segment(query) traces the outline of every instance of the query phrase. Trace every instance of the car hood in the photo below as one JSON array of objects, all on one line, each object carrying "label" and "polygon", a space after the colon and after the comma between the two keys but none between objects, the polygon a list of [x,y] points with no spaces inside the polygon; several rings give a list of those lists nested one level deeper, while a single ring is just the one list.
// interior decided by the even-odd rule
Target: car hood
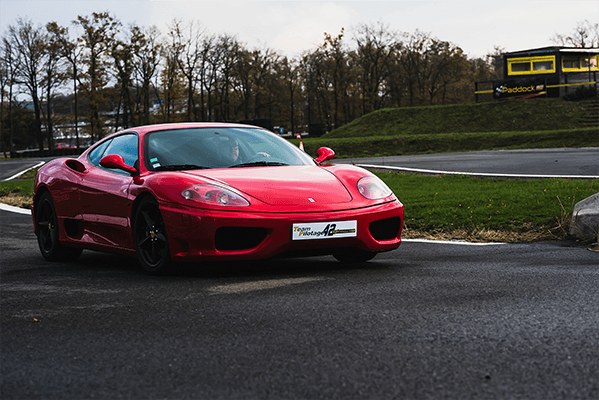
[{"label": "car hood", "polygon": [[230,186],[264,203],[274,206],[315,206],[329,204],[347,203],[353,201],[350,193],[334,174],[324,168],[316,166],[280,166],[278,167],[240,168],[191,171],[189,173],[205,179],[214,180]]}]

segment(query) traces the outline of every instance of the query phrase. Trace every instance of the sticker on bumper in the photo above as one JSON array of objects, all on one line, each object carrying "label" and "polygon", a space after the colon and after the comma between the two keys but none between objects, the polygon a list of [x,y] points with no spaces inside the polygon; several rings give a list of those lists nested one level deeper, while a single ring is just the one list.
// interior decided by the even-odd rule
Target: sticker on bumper
[{"label": "sticker on bumper", "polygon": [[328,239],[333,238],[353,237],[357,236],[357,221],[353,220],[354,221],[343,221],[314,223],[305,223],[293,224],[292,229],[292,240]]}]

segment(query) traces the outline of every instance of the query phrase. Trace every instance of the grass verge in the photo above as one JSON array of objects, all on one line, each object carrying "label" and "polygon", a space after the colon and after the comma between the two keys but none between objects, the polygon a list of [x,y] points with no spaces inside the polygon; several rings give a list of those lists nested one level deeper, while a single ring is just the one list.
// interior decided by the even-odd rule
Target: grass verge
[{"label": "grass verge", "polygon": [[404,237],[410,238],[415,237],[437,239],[457,239],[477,242],[500,241],[509,242],[547,240],[562,240],[569,237],[569,226],[575,203],[597,192],[599,183],[592,180],[558,179],[519,180],[497,179],[447,175],[439,176],[429,176],[392,172],[379,172],[376,174],[387,183],[404,205],[405,216]]},{"label": "grass verge", "polygon": [[33,168],[21,175],[15,180],[0,182],[0,202],[9,205],[24,208],[28,208],[31,206],[33,194],[35,176],[39,168]]},{"label": "grass verge", "polygon": [[0,182],[0,202],[17,207],[27,208],[31,206],[34,186],[34,179],[19,179],[5,182]]}]

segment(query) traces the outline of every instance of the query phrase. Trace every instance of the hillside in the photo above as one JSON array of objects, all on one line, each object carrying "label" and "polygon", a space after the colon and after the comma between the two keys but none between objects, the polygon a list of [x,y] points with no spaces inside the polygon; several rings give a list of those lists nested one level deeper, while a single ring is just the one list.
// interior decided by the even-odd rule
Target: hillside
[{"label": "hillside", "polygon": [[[324,146],[332,148],[339,158],[383,156],[500,149],[575,147],[599,147],[599,104],[596,99],[577,102],[568,102],[561,99],[534,99],[442,106],[384,109],[366,115],[319,138],[306,138],[302,141],[307,153],[315,155],[318,148]],[[291,139],[298,145],[300,140]]]},{"label": "hillside", "polygon": [[561,99],[535,99],[533,100],[516,100],[441,106],[417,107],[409,107],[379,110],[364,116],[326,134],[322,138],[342,138],[372,136],[397,136],[427,134],[495,132],[537,131],[558,130],[588,127],[583,121],[592,102],[568,102]]}]

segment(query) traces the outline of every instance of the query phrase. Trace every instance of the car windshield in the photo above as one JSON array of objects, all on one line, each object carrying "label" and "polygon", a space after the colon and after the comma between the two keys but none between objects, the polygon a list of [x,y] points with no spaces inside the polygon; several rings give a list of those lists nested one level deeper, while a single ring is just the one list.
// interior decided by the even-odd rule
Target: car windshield
[{"label": "car windshield", "polygon": [[145,164],[148,170],[178,170],[224,168],[238,168],[260,166],[304,165],[315,165],[310,156],[289,142],[266,130],[260,128],[244,127],[202,127],[198,128],[175,129],[158,131],[149,133],[145,136]]}]

